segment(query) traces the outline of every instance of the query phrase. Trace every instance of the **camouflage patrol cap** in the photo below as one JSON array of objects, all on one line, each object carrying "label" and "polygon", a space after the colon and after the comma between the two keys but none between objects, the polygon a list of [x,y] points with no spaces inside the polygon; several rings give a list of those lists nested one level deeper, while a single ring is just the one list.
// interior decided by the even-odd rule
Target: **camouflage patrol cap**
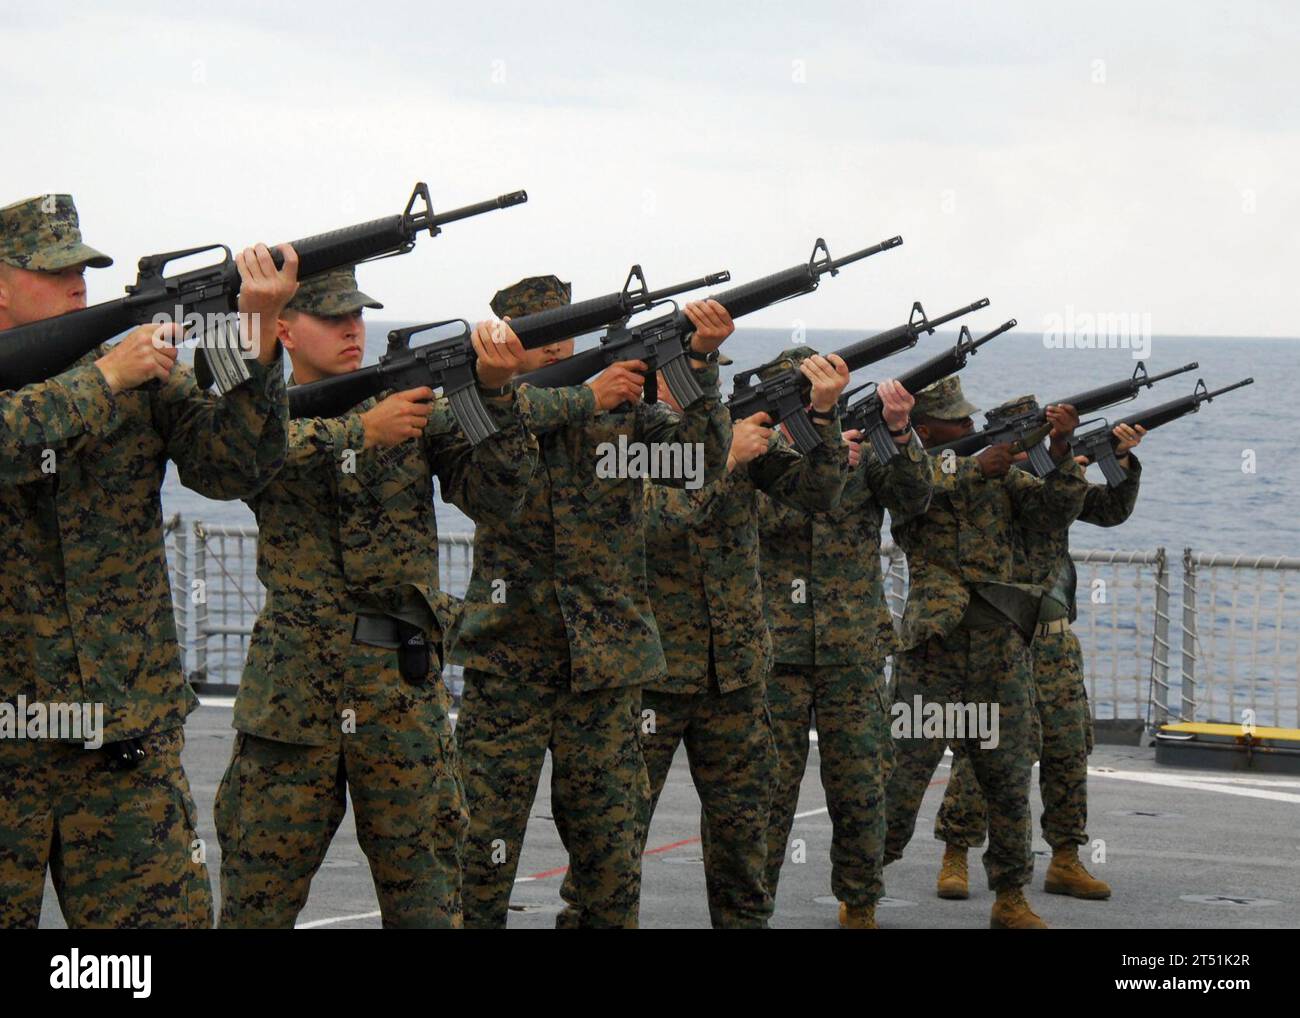
[{"label": "camouflage patrol cap", "polygon": [[819,352],[807,345],[797,345],[788,348],[755,370],[756,377],[761,381],[767,380],[787,370],[796,369],[802,361]]},{"label": "camouflage patrol cap", "polygon": [[98,268],[106,268],[114,263],[110,257],[84,244],[79,227],[79,218],[72,196],[65,194],[47,194],[10,205],[0,210],[0,262],[22,269],[37,271],[58,271],[82,265]]},{"label": "camouflage patrol cap", "polygon": [[525,277],[513,285],[498,291],[489,304],[495,316],[516,318],[524,315],[567,305],[571,302],[571,283],[563,282],[553,275]]},{"label": "camouflage patrol cap", "polygon": [[960,421],[972,416],[979,409],[965,399],[959,378],[955,375],[949,375],[924,388],[916,396],[912,413],[916,416],[924,416],[939,420]]},{"label": "camouflage patrol cap", "polygon": [[306,279],[286,308],[322,317],[350,314],[364,308],[382,309],[383,305],[358,289],[355,268],[342,268]]},{"label": "camouflage patrol cap", "polygon": [[1009,417],[1036,410],[1039,408],[1036,398],[1032,393],[1009,400],[988,411],[986,416]]}]

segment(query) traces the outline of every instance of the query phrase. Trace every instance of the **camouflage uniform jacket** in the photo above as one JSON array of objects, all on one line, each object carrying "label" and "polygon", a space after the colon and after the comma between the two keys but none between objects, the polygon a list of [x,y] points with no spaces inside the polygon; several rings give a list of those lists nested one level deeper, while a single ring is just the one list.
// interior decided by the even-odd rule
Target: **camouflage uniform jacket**
[{"label": "camouflage uniform jacket", "polygon": [[[707,486],[723,474],[731,437],[730,418],[719,400],[717,367],[693,369],[705,396],[680,418],[664,405],[637,403],[632,410],[598,414],[593,390],[587,385],[549,389],[521,385],[519,396],[527,426],[537,435],[541,462],[518,521],[476,520],[473,572],[452,660],[465,666],[505,676],[562,676],[574,692],[634,685],[662,680],[667,667],[646,589],[643,478],[598,476],[599,444],[626,441],[703,445],[703,483]],[[685,478],[662,478],[657,483],[684,486]]]},{"label": "camouflage uniform jacket", "polygon": [[[944,457],[931,457],[935,489],[929,507],[923,514],[891,517],[891,535],[908,556],[909,592],[898,650],[911,650],[934,636],[947,635],[958,626],[971,603],[972,588],[980,583],[1016,583],[1016,527],[1042,531],[1067,527],[1080,512],[1087,485],[1080,467],[1070,458],[1043,481],[1015,468],[1002,478],[986,478],[974,457]],[[951,461],[951,473],[942,467]]]},{"label": "camouflage uniform jacket", "polygon": [[431,480],[437,475],[441,497],[472,516],[505,520],[518,511],[536,465],[536,444],[524,428],[514,401],[484,401],[500,432],[474,447],[466,440],[445,399],[438,398],[420,439],[367,450],[361,414],[378,402],[372,398],[341,418],[291,420],[287,461],[278,475],[248,502],[259,520],[258,576],[267,589],[267,602],[255,625],[235,707],[234,726],[244,732],[289,743],[324,746],[338,737],[340,701],[357,609],[397,615],[422,626],[436,648],[453,629],[460,601],[439,588],[438,544]]},{"label": "camouflage uniform jacket", "polygon": [[[3,460],[0,500],[6,522],[0,542],[0,643],[5,648],[0,669],[0,699],[103,703],[106,741],[118,741],[180,726],[197,701],[182,673],[164,545],[160,492],[168,460],[175,462],[183,484],[210,498],[229,500],[243,497],[264,484],[284,460],[287,415],[281,358],[266,367],[250,361],[251,379],[222,398],[198,390],[190,368],[179,364],[160,389],[112,393],[94,362],[108,349],[100,346],[56,378],[1,395]],[[42,471],[52,449],[54,473]]]},{"label": "camouflage uniform jacket", "polygon": [[[1076,594],[1077,577],[1069,546],[1069,527],[1048,531],[1018,528],[1018,550],[1017,580],[1042,585],[1048,593],[1040,617],[1044,622],[1067,616],[1072,623],[1077,616]],[[1126,480],[1113,489],[1104,484],[1088,484],[1078,520],[1102,527],[1113,527],[1121,524],[1129,518],[1135,506],[1140,483],[1141,465],[1135,453],[1130,453],[1130,466]]]},{"label": "camouflage uniform jacket", "polygon": [[763,614],[763,599],[759,568],[759,493],[799,513],[826,512],[839,502],[847,474],[847,452],[837,422],[816,426],[824,441],[804,457],[775,435],[767,452],[696,492],[651,485],[646,488],[646,549],[651,601],[667,661],[667,677],[647,688],[666,693],[701,694],[709,688],[709,660],[712,655],[719,691],[726,693],[762,681],[772,666],[772,642]]},{"label": "camouflage uniform jacket", "polygon": [[926,511],[931,494],[932,479],[930,459],[916,437],[886,464],[881,464],[864,442],[859,468],[850,471],[841,503],[827,514],[812,514],[784,506],[760,495],[761,559],[765,608],[777,662],[804,665],[845,665],[883,659],[894,642],[894,625],[884,597],[880,562],[881,536],[885,508],[895,514],[916,515]]}]

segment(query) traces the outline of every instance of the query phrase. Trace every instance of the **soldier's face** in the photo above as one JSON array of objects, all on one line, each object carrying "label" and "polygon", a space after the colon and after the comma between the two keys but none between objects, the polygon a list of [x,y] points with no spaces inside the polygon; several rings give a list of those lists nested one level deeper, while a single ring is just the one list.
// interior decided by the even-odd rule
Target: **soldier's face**
[{"label": "soldier's face", "polygon": [[353,371],[360,367],[364,356],[365,340],[365,326],[362,310],[347,314],[332,316],[320,316],[302,312],[281,320],[279,335],[293,363],[295,379],[300,382],[312,381]]},{"label": "soldier's face", "polygon": [[521,374],[533,371],[573,356],[575,341],[572,337],[535,349],[525,351],[522,366],[519,372]]},{"label": "soldier's face", "polygon": [[85,265],[77,266],[55,272],[33,271],[6,265],[0,267],[0,327],[9,328],[50,318],[86,307]]},{"label": "soldier's face", "polygon": [[917,424],[917,431],[923,445],[927,448],[944,444],[961,438],[974,431],[974,421],[968,417],[958,421],[941,420],[932,418],[927,420],[924,424]]}]

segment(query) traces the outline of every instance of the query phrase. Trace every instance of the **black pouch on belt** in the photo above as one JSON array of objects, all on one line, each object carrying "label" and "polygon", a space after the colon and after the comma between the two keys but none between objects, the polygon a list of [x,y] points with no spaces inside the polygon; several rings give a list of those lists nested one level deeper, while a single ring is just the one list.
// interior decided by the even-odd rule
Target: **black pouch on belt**
[{"label": "black pouch on belt", "polygon": [[147,752],[140,737],[107,744],[100,749],[105,755],[105,765],[108,769],[116,771],[133,770],[146,758]]},{"label": "black pouch on belt", "polygon": [[427,681],[431,670],[431,650],[427,636],[420,627],[401,620],[396,620],[401,643],[398,649],[398,662],[399,672],[405,680],[414,683],[421,683]]}]

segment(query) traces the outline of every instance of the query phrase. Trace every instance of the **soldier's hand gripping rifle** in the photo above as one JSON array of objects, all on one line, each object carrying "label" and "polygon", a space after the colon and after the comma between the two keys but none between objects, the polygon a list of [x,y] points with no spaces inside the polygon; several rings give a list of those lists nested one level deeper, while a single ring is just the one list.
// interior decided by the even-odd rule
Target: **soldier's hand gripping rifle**
[{"label": "soldier's hand gripping rifle", "polygon": [[[876,389],[877,383],[872,382],[845,393],[841,398],[843,430],[859,430],[866,435],[878,460],[884,464],[898,454],[898,448],[890,434],[883,415],[884,405]],[[1018,321],[1012,319],[978,339],[972,339],[968,326],[962,325],[957,343],[952,349],[931,358],[898,376],[897,380],[909,394],[914,396],[927,386],[964,368],[970,356],[976,353],[979,347],[1016,326]],[[853,403],[848,402],[849,397],[869,386],[870,393]]]},{"label": "soldier's hand gripping rifle", "polygon": [[1113,424],[1103,421],[1094,429],[1078,434],[1071,442],[1072,454],[1086,457],[1100,466],[1109,487],[1116,487],[1127,478],[1127,471],[1119,464],[1116,449],[1119,441],[1113,434],[1113,428],[1121,424],[1142,428],[1149,431],[1186,415],[1198,412],[1201,405],[1225,393],[1254,383],[1252,377],[1212,392],[1206,388],[1203,378],[1198,380],[1192,394],[1172,400],[1122,418]]},{"label": "soldier's hand gripping rifle", "polygon": [[[796,367],[756,382],[750,381],[760,369],[753,369],[734,375],[733,392],[726,405],[733,422],[760,412],[767,413],[773,424],[786,424],[796,450],[806,454],[822,440],[806,414],[812,386]],[[934,319],[928,319],[920,302],[914,302],[910,317],[906,323],[833,352],[845,361],[851,372],[915,346],[923,332],[933,333],[939,326],[987,306],[988,298],[983,299]]]},{"label": "soldier's hand gripping rifle", "polygon": [[[681,406],[687,408],[704,396],[688,366],[688,344],[695,327],[683,311],[675,307],[670,313],[636,326],[611,329],[598,346],[560,362],[519,377],[519,381],[546,387],[579,385],[609,365],[620,361],[639,360],[647,364],[644,398],[650,403],[658,399],[656,372],[663,369],[670,391]],[[810,261],[710,296],[725,308],[733,319],[817,289],[824,274],[837,275],[841,267],[902,244],[902,237],[895,237],[838,259],[832,259],[823,239],[817,238]]]},{"label": "soldier's hand gripping rifle", "polygon": [[[195,353],[196,380],[205,390],[215,378],[222,393],[248,378],[245,352],[230,318],[237,309],[240,278],[231,249],[219,244],[147,256],[139,260],[137,281],[126,288],[126,296],[56,317],[0,332],[0,388],[15,388],[47,379],[63,371],[100,344],[130,329],[165,317],[203,334]],[[419,233],[439,234],[442,225],[527,201],[526,192],[519,191],[443,213],[434,213],[426,183],[418,183],[402,213],[291,242],[299,258],[299,278],[303,279],[354,264],[410,252]],[[221,262],[168,276],[163,272],[171,262],[215,250],[223,253]],[[276,249],[271,252],[277,268],[283,265],[283,256]]]},{"label": "soldier's hand gripping rifle", "polygon": [[[1029,471],[1039,477],[1045,477],[1056,469],[1057,464],[1039,433],[1047,420],[1044,405],[1017,413],[991,411],[985,414],[986,426],[981,430],[930,450],[935,456],[949,450],[959,456],[972,456],[987,446],[1004,443],[1021,443],[1017,451],[1027,452]],[[1139,361],[1131,378],[1051,401],[1048,405],[1072,405],[1080,417],[1135,398],[1143,387],[1149,388],[1159,381],[1197,369],[1199,365],[1194,362],[1155,376],[1149,376],[1144,362]]]},{"label": "soldier's hand gripping rifle", "polygon": [[[387,350],[378,363],[344,374],[289,389],[289,414],[291,418],[340,416],[368,398],[386,391],[400,391],[420,386],[441,389],[470,442],[474,445],[498,431],[481,400],[476,385],[470,324],[463,318],[417,325],[389,332]],[[658,291],[649,291],[640,264],[633,267],[621,291],[515,318],[509,324],[527,350],[617,323],[672,296],[731,278],[723,271]],[[410,339],[420,333],[457,326],[456,334],[412,349]]]}]

